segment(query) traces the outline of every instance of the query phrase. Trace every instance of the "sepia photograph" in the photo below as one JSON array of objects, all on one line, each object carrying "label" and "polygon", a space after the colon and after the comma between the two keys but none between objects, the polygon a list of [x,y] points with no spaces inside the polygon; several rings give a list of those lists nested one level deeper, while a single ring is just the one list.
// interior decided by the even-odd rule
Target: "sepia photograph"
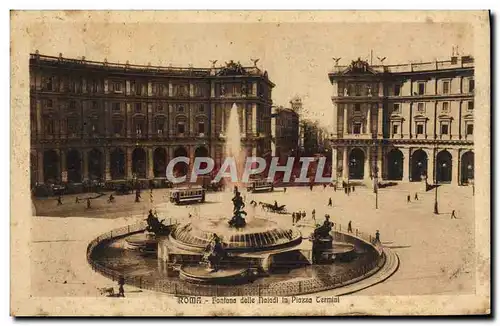
[{"label": "sepia photograph", "polygon": [[488,11],[288,11],[11,11],[11,316],[361,316],[490,315],[490,17]]}]

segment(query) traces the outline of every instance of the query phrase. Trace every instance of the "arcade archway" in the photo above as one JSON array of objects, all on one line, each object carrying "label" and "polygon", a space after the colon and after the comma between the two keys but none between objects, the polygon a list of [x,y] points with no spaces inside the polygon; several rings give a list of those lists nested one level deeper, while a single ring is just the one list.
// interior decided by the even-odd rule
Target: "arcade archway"
[{"label": "arcade archway", "polygon": [[58,153],[54,150],[46,150],[43,155],[43,161],[44,183],[55,183],[60,181],[60,164],[59,157]]},{"label": "arcade archway", "polygon": [[444,150],[440,152],[439,152],[436,157],[436,181],[439,182],[443,183],[447,183],[451,182],[452,178],[452,156],[448,151]]},{"label": "arcade archway", "polygon": [[427,172],[428,158],[426,152],[423,150],[419,149],[414,152],[413,153],[411,157],[411,181],[414,182],[419,182],[423,180],[428,175]]},{"label": "arcade archway", "polygon": [[111,152],[110,157],[110,171],[111,177],[113,180],[120,179],[124,179],[125,177],[125,153],[122,149],[117,148]]},{"label": "arcade archway", "polygon": [[468,151],[462,155],[461,164],[461,184],[463,185],[467,185],[474,180],[474,154],[472,151]]},{"label": "arcade archway", "polygon": [[[179,162],[173,167],[174,175],[178,177],[184,176],[187,175],[189,167],[188,164],[187,164],[183,162]],[[183,147],[177,147],[174,152],[174,156],[175,158],[180,157],[188,157],[188,153],[186,149]]]},{"label": "arcade archway", "polygon": [[165,177],[166,175],[166,150],[163,148],[156,148],[153,154],[153,165],[154,177]]},{"label": "arcade archway", "polygon": [[387,155],[387,176],[389,180],[402,180],[403,178],[403,171],[404,157],[402,152],[398,149],[392,149]]},{"label": "arcade archway", "polygon": [[67,151],[66,159],[67,175],[68,182],[73,183],[77,183],[81,182],[82,178],[81,165],[81,156],[79,151],[74,149]]},{"label": "arcade archway", "polygon": [[360,149],[359,148],[356,148],[352,149],[349,155],[349,178],[352,179],[363,179],[365,171],[364,170],[365,156],[364,152]]},{"label": "arcade archway", "polygon": [[142,148],[136,148],[132,153],[132,173],[138,178],[146,178],[146,153],[144,149]]},{"label": "arcade archway", "polygon": [[102,180],[103,174],[103,157],[102,152],[96,149],[92,149],[88,154],[88,167],[89,179],[92,180]]}]

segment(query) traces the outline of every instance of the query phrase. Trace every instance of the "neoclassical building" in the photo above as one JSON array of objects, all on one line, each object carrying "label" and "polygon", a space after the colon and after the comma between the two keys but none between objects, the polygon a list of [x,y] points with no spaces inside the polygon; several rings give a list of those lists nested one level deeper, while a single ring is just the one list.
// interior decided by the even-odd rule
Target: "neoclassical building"
[{"label": "neoclassical building", "polygon": [[[220,167],[224,154],[223,148],[226,124],[231,107],[236,103],[238,111],[243,143],[248,155],[269,156],[271,151],[271,92],[274,85],[269,79],[266,72],[256,66],[246,67],[232,61],[220,67],[196,68],[160,67],[89,61],[83,59],[71,59],[41,55],[37,52],[31,55],[29,63],[30,74],[31,182],[40,184],[61,182],[76,183],[88,180],[112,181],[119,180],[165,178],[166,165],[170,159],[180,156],[190,157],[209,156],[215,160],[216,167]],[[190,167],[177,164],[176,173],[186,173]]]},{"label": "neoclassical building", "polygon": [[421,181],[426,177],[429,182],[467,184],[474,179],[474,60],[471,56],[453,57],[447,61],[440,61],[399,65],[387,65],[373,66],[359,59],[346,66],[337,66],[328,75],[333,87],[332,101],[333,105],[334,127],[332,134],[332,161],[336,163],[337,179],[361,179],[368,180],[376,175],[384,180]]}]

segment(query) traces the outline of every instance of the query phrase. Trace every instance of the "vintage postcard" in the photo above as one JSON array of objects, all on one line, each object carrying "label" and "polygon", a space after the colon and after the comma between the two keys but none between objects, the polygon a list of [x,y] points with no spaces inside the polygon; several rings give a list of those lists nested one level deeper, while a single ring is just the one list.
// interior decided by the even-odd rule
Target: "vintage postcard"
[{"label": "vintage postcard", "polygon": [[149,11],[11,11],[11,265],[11,314],[17,316],[214,316],[490,315],[490,20],[488,11],[217,12]]}]

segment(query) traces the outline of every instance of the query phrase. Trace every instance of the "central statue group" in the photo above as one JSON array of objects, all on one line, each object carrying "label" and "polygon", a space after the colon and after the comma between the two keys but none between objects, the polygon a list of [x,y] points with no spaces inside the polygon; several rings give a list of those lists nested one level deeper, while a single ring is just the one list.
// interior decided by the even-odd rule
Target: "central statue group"
[{"label": "central statue group", "polygon": [[232,199],[233,205],[233,216],[228,222],[229,226],[232,227],[237,228],[241,228],[245,226],[246,224],[245,217],[247,214],[244,210],[245,204],[242,197],[240,192],[239,192],[237,187],[235,185],[235,189],[234,191],[235,195]]}]

